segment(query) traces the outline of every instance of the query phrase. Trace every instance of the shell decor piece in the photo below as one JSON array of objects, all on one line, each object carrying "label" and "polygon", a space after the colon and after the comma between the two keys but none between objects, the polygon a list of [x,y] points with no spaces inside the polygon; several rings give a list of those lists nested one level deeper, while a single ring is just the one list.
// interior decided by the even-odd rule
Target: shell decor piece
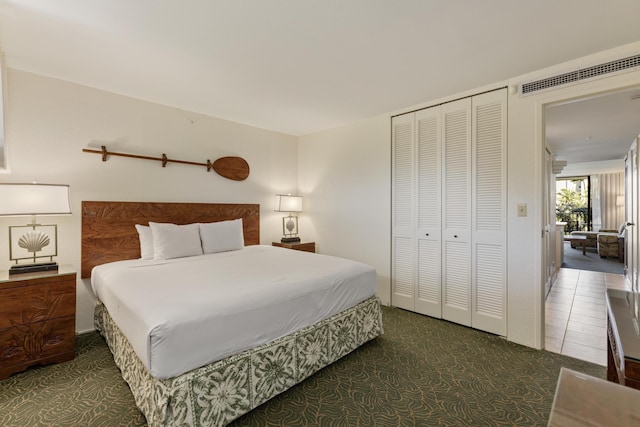
[{"label": "shell decor piece", "polygon": [[18,246],[25,249],[29,252],[35,253],[42,250],[46,246],[50,244],[50,239],[45,233],[33,230],[26,233],[19,238],[18,242]]},{"label": "shell decor piece", "polygon": [[293,220],[289,219],[286,223],[286,228],[289,232],[290,234],[295,228],[295,222],[294,224]]}]

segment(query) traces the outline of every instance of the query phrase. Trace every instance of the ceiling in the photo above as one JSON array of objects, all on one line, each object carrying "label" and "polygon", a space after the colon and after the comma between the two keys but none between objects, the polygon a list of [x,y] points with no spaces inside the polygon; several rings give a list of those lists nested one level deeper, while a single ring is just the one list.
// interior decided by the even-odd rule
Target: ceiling
[{"label": "ceiling", "polygon": [[[224,0],[0,0],[0,48],[4,51],[7,66],[166,105],[293,135],[304,135],[469,90],[603,50],[640,40],[640,0],[563,0],[516,1],[512,0]],[[595,139],[597,132],[588,133]]]},{"label": "ceiling", "polygon": [[545,133],[547,140],[558,160],[566,160],[570,163],[580,163],[598,161],[623,159],[627,153],[631,144],[640,133],[640,87],[614,93],[547,107],[545,113]]}]

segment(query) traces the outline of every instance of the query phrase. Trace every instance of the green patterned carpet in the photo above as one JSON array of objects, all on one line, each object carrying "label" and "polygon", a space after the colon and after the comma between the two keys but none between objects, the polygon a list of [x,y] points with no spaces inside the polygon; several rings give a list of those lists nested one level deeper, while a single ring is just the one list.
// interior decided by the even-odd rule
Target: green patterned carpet
[{"label": "green patterned carpet", "polygon": [[[397,309],[383,307],[385,334],[234,422],[236,426],[546,426],[560,369],[565,367],[602,378],[606,377],[606,368],[560,355],[516,345],[493,335]],[[96,332],[78,336],[76,359],[71,362],[32,369],[0,381],[0,426],[145,426],[145,419],[136,408],[127,385],[121,378],[104,341]]]}]

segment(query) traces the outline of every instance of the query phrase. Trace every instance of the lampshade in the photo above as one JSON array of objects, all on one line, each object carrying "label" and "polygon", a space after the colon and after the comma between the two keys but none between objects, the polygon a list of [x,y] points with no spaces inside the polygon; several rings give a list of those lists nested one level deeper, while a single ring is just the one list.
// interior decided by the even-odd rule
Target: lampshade
[{"label": "lampshade", "polygon": [[302,196],[280,195],[276,195],[275,212],[302,212]]},{"label": "lampshade", "polygon": [[71,214],[69,198],[69,185],[43,184],[32,184],[0,183],[0,215],[5,216],[44,215],[60,215]]}]

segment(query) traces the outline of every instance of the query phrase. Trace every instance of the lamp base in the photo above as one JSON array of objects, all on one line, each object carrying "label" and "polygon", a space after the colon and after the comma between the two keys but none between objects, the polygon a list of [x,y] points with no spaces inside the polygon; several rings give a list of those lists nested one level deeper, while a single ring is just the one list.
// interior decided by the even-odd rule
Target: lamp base
[{"label": "lamp base", "polygon": [[55,262],[47,262],[49,263],[28,264],[14,265],[9,269],[9,275],[26,273],[46,271],[53,271],[58,270],[58,264]]},{"label": "lamp base", "polygon": [[298,243],[302,240],[298,237],[284,237],[281,239],[281,243]]}]

